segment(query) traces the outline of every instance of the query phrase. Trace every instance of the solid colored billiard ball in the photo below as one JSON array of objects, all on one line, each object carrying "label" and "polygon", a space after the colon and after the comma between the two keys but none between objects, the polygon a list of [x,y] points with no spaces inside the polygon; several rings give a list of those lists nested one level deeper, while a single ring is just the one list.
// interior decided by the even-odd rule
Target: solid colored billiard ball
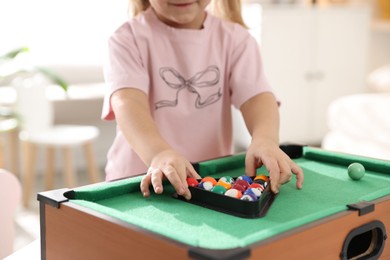
[{"label": "solid colored billiard ball", "polygon": [[208,176],[207,176],[203,178],[202,177],[201,182],[211,182],[213,186],[215,186],[217,182],[215,179],[215,178]]},{"label": "solid colored billiard ball", "polygon": [[199,183],[200,182],[196,181],[198,180],[192,177],[189,177],[186,179],[188,186],[195,187],[197,187]]},{"label": "solid colored billiard ball", "polygon": [[249,184],[253,183],[252,177],[251,179],[250,177],[245,175],[242,175],[236,178],[238,179],[235,180],[244,180],[248,182]]},{"label": "solid colored billiard ball", "polygon": [[246,189],[246,188],[238,183],[235,183],[232,187],[232,189],[236,189],[240,191],[242,193],[244,193]]},{"label": "solid colored billiard ball", "polygon": [[204,182],[200,182],[198,185],[198,189],[199,188],[210,191],[214,186],[212,183],[213,182],[207,181],[202,181]]},{"label": "solid colored billiard ball", "polygon": [[253,194],[244,194],[241,198],[241,200],[246,201],[256,201],[257,199],[257,197]]},{"label": "solid colored billiard ball", "polygon": [[363,165],[359,163],[353,163],[348,166],[348,173],[349,177],[353,180],[359,180],[363,177],[365,173],[365,169]]},{"label": "solid colored billiard ball", "polygon": [[225,187],[218,185],[214,186],[211,190],[213,192],[220,194],[224,194],[227,190]]},{"label": "solid colored billiard ball", "polygon": [[235,184],[238,184],[244,187],[245,190],[249,187],[249,183],[247,181],[243,180],[236,180]]},{"label": "solid colored billiard ball", "polygon": [[236,189],[233,188],[228,190],[225,193],[225,195],[231,197],[239,199],[243,196],[242,195],[241,191],[240,191]]}]

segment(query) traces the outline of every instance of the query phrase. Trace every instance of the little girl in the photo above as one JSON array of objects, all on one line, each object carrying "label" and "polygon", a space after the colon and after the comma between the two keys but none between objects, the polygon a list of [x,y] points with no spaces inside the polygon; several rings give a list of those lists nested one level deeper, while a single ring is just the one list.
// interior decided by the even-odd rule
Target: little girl
[{"label": "little girl", "polygon": [[271,189],[277,194],[281,185],[291,180],[292,174],[296,175],[296,186],[300,189],[303,183],[303,172],[279,147],[279,122],[278,105],[271,88],[266,81],[257,42],[250,35],[244,25],[241,15],[241,3],[237,0],[214,0],[213,11],[219,18],[205,9],[212,0],[132,0],[132,6],[135,16],[117,29],[110,38],[108,62],[105,67],[105,76],[108,88],[103,107],[102,118],[106,120],[116,120],[118,126],[116,137],[108,153],[108,162],[106,166],[106,180],[111,180],[146,173],[141,182],[141,191],[144,196],[149,196],[149,186],[152,185],[155,193],[163,192],[162,179],[167,178],[178,193],[189,200],[191,196],[186,181],[187,176],[200,178],[190,163],[233,154],[231,104],[241,111],[252,140],[246,154],[246,174],[253,177],[256,173],[256,168],[265,165],[271,177]]}]

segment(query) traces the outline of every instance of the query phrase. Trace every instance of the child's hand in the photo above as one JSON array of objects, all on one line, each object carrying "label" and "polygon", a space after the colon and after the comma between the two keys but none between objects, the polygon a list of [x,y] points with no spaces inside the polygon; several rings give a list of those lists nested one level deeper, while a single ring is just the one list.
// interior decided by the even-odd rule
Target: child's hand
[{"label": "child's hand", "polygon": [[282,151],[277,144],[271,142],[263,141],[262,142],[252,143],[249,148],[246,155],[246,171],[247,175],[252,176],[256,176],[256,169],[264,165],[268,171],[270,176],[271,184],[271,189],[274,193],[278,193],[281,185],[286,183],[290,181],[292,177],[292,173],[296,175],[296,187],[301,190],[304,179],[304,175],[302,169],[295,163],[289,158],[289,156]]},{"label": "child's hand", "polygon": [[163,178],[167,178],[173,186],[178,194],[184,196],[188,201],[191,197],[191,196],[186,179],[187,177],[201,178],[194,169],[190,162],[177,152],[173,150],[166,150],[153,157],[151,164],[146,175],[142,179],[140,186],[141,191],[144,197],[148,197],[150,194],[149,190],[149,186],[152,185],[155,193],[160,195],[163,191],[163,187],[162,182]]}]

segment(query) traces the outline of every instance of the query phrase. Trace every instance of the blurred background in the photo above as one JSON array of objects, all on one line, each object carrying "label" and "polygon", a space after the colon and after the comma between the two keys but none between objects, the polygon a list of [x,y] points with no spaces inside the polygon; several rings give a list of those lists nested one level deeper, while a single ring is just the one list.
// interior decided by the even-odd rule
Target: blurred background
[{"label": "blurred background", "polygon": [[[105,55],[107,38],[121,24],[127,20],[128,0],[67,0],[1,0],[0,5],[0,55],[21,47],[26,47],[30,50],[12,59],[12,66],[0,62],[0,167],[12,173],[20,183],[22,201],[17,206],[13,218],[15,229],[12,251],[17,250],[39,238],[39,220],[36,193],[47,189],[82,185],[104,180],[104,169],[107,151],[115,135],[115,122],[102,122],[100,115],[104,92],[104,81],[102,71]],[[245,0],[243,14],[251,33],[257,40],[260,46],[266,75],[280,101],[281,124],[280,143],[294,143],[317,146],[326,149],[390,160],[390,76],[390,0]],[[26,88],[44,85],[48,106],[36,106],[30,109],[33,122],[50,122],[50,130],[59,125],[90,127],[83,140],[80,133],[80,149],[68,139],[47,134],[34,139],[34,133],[21,134],[20,119],[12,112],[18,104],[18,84]],[[236,151],[243,151],[249,143],[250,138],[237,110],[233,109]],[[51,81],[34,78],[35,72],[32,68],[46,68],[65,80],[69,90],[65,92]],[[23,76],[30,81],[7,80],[4,76],[11,70],[21,70],[29,72]],[[63,146],[62,156],[49,147]],[[30,93],[26,99],[32,103],[33,97]],[[90,148],[82,146],[86,143],[91,144]],[[47,115],[48,108],[52,112]]]}]

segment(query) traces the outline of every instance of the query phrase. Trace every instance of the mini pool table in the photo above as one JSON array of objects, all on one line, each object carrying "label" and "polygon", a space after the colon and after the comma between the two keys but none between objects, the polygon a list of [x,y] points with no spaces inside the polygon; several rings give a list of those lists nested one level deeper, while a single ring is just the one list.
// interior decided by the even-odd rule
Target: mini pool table
[{"label": "mini pool table", "polygon": [[[172,196],[174,189],[166,182],[164,193],[160,195],[153,194],[148,198],[143,198],[139,191],[140,176],[109,182],[93,184],[72,189],[61,189],[39,193],[41,232],[41,259],[241,259],[369,259],[390,259],[390,246],[387,240],[387,233],[390,228],[390,162],[376,159],[331,152],[307,146],[288,145],[282,147],[305,172],[305,182],[302,190],[295,189],[295,180],[283,185],[266,215],[260,218],[244,218],[213,210],[176,199]],[[244,173],[245,154],[237,154],[194,164],[201,176],[211,176],[220,177],[226,175],[236,177]],[[360,181],[351,180],[347,173],[347,166],[353,162],[360,162],[366,167],[366,174]],[[260,168],[257,173],[267,174],[266,169]]]}]

